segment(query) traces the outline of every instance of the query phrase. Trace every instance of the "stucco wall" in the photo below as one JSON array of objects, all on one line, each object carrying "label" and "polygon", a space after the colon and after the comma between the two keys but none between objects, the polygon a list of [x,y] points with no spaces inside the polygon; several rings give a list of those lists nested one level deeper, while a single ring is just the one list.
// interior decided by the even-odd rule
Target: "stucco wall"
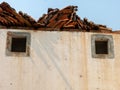
[{"label": "stucco wall", "polygon": [[[0,30],[0,90],[120,90],[120,35],[116,34],[111,35],[113,36],[114,44],[114,51],[115,55],[113,59],[92,58],[91,49],[91,35],[96,34],[96,33],[75,32],[71,32],[63,31],[64,32],[56,31],[44,31],[12,30]],[[7,33],[8,31],[21,32],[29,32],[31,35],[30,56],[26,57],[18,56],[7,56],[6,53],[6,43]]]}]

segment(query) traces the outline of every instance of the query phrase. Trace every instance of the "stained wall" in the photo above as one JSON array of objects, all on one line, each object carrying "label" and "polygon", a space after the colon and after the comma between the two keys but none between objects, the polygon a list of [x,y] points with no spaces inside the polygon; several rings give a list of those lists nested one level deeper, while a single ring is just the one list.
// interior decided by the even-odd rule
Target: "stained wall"
[{"label": "stained wall", "polygon": [[[91,41],[91,37],[93,34],[97,34],[98,33],[77,32],[61,31],[42,31],[22,30],[18,30],[6,29],[8,30],[1,29],[0,32],[0,43],[1,41],[0,48],[0,90],[120,90],[120,69],[119,71],[120,65],[120,35],[118,34],[108,34],[100,33],[98,34],[104,35],[112,35],[113,39],[114,51],[114,58],[93,58],[92,56]],[[30,55],[31,56],[7,56],[6,54],[7,38],[7,33],[8,31],[15,32],[27,32],[31,34]]]}]

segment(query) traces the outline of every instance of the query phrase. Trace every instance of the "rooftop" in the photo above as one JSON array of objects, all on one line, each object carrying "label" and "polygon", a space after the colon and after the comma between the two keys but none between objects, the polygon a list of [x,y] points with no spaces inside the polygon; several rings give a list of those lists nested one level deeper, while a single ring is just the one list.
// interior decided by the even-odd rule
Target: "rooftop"
[{"label": "rooftop", "polygon": [[56,30],[61,31],[77,31],[94,32],[113,32],[112,30],[104,25],[98,24],[93,23],[95,22],[90,21],[86,18],[82,19],[76,14],[78,6],[68,6],[60,10],[58,8],[52,9],[54,8],[48,8],[48,10],[47,14],[43,14],[43,16],[39,18],[39,20],[37,21],[29,15],[25,13],[21,12],[23,11],[15,12],[17,11],[8,4],[9,3],[3,2],[0,5],[0,27],[1,29],[5,28],[9,29],[10,28],[19,29],[23,29],[44,30],[48,30],[52,31]]}]

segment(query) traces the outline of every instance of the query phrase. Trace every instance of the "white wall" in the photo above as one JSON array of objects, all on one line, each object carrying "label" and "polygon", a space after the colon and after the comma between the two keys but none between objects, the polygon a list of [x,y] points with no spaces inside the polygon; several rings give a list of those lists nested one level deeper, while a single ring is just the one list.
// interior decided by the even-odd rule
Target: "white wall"
[{"label": "white wall", "polygon": [[[45,31],[13,30],[5,30],[1,29],[0,32],[0,90],[120,90],[120,35],[114,34],[112,35],[114,40],[115,58],[113,59],[104,59],[92,58],[91,53],[91,35],[94,33],[77,32],[61,31],[63,32],[57,31]],[[28,57],[6,56],[5,52],[6,46],[6,39],[7,31],[26,32],[30,32],[31,34],[31,39],[30,56]]]}]

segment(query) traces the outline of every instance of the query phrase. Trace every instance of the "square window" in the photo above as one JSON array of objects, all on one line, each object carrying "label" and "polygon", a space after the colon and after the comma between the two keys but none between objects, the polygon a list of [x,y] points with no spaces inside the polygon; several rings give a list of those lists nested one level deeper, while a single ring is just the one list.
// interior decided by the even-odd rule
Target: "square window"
[{"label": "square window", "polygon": [[6,52],[6,55],[9,56],[29,56],[30,54],[30,33],[24,32],[8,32],[7,35]]},{"label": "square window", "polygon": [[26,37],[23,37],[19,38],[12,38],[11,51],[12,52],[26,52]]},{"label": "square window", "polygon": [[95,41],[95,48],[96,54],[108,54],[108,41]]},{"label": "square window", "polygon": [[112,35],[97,34],[93,34],[91,38],[91,49],[92,57],[95,58],[99,58],[104,59],[109,58],[110,59],[114,58],[114,46],[113,39]]}]

